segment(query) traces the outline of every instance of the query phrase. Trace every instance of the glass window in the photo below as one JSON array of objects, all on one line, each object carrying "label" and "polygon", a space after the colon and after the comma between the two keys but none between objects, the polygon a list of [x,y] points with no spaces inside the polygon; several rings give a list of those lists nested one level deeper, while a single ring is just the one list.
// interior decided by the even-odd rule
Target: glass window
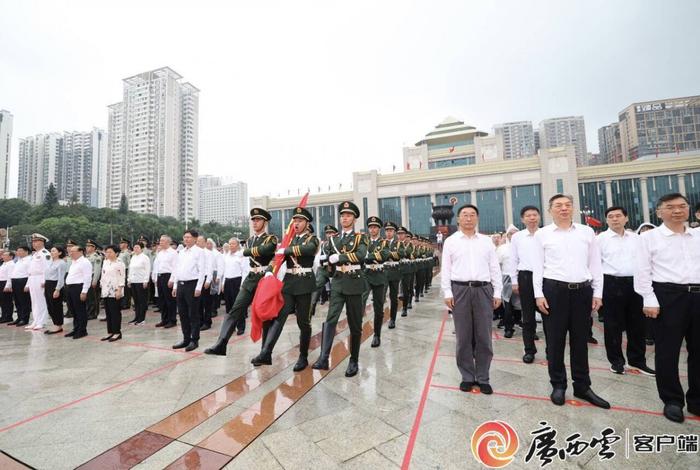
[{"label": "glass window", "polygon": [[612,202],[614,206],[623,206],[628,212],[629,222],[628,227],[635,230],[644,220],[642,209],[640,179],[624,179],[611,182]]},{"label": "glass window", "polygon": [[458,208],[465,204],[471,204],[471,192],[455,192],[453,193],[442,193],[436,194],[436,205],[452,205],[451,199],[452,201],[453,197],[456,201],[453,206],[453,209],[455,217],[452,220],[451,224],[456,224],[456,220],[457,212]]},{"label": "glass window", "polygon": [[562,179],[558,179],[556,180],[557,192],[559,194],[563,194],[564,192],[563,181]]},{"label": "glass window", "polygon": [[288,225],[291,221],[294,209],[284,209],[283,216],[283,230],[286,234],[287,227]]},{"label": "glass window", "polygon": [[335,215],[335,207],[332,205],[327,205],[323,206],[319,206],[318,209],[319,212],[318,217],[318,232],[321,233],[326,225],[334,225],[337,229],[337,225]]},{"label": "glass window", "polygon": [[656,216],[656,204],[658,199],[663,195],[674,192],[678,192],[678,177],[675,175],[669,175],[665,176],[647,177],[647,187],[649,207],[649,221],[655,225],[659,225],[661,223],[660,219]]},{"label": "glass window", "polygon": [[525,228],[521,221],[520,210],[525,206],[531,205],[536,207],[542,211],[541,188],[539,184],[532,185],[514,186],[512,189],[512,218],[515,226],[521,229]]},{"label": "glass window", "polygon": [[480,233],[489,234],[505,231],[505,216],[504,193],[504,189],[494,189],[490,190],[485,190],[477,191],[476,201],[476,205],[479,209],[480,214],[479,219],[479,225],[478,229]]},{"label": "glass window", "polygon": [[476,163],[474,156],[469,156],[465,157],[461,157],[452,159],[429,162],[428,168],[430,169],[445,168],[457,166],[461,166],[472,165]]},{"label": "glass window", "polygon": [[589,215],[605,224],[606,197],[606,190],[604,182],[593,182],[591,183],[579,183],[579,193],[581,212],[581,223],[585,224],[585,216]]},{"label": "glass window", "polygon": [[271,219],[268,226],[269,232],[276,235],[281,239],[282,233],[282,213],[279,209],[270,211]]},{"label": "glass window", "polygon": [[409,230],[415,234],[425,236],[430,235],[432,209],[430,197],[429,195],[424,195],[422,196],[415,196],[407,197],[408,215]]},{"label": "glass window", "polygon": [[401,204],[400,197],[393,197],[389,198],[382,198],[378,199],[379,218],[385,223],[389,221],[396,223],[397,225],[401,225],[402,223]]},{"label": "glass window", "polygon": [[367,197],[363,197],[363,212],[361,215],[362,219],[363,217],[366,222],[366,220],[369,216],[368,211],[368,201]]},{"label": "glass window", "polygon": [[692,173],[690,174],[686,174],[684,178],[685,180],[685,186],[686,196],[689,200],[691,207],[691,217],[690,215],[691,222],[695,221],[695,208],[700,202],[700,173]]}]

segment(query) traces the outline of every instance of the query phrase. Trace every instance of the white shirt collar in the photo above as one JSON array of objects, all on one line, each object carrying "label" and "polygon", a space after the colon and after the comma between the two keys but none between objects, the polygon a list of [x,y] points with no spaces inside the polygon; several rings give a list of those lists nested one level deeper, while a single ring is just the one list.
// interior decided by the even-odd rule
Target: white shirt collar
[{"label": "white shirt collar", "polygon": [[[664,224],[666,223],[662,223],[656,228],[665,236],[671,236],[676,234],[677,233],[673,231]],[[684,226],[684,232],[679,235],[689,235],[693,236],[698,234],[698,231],[694,230],[689,230],[687,226]]]}]

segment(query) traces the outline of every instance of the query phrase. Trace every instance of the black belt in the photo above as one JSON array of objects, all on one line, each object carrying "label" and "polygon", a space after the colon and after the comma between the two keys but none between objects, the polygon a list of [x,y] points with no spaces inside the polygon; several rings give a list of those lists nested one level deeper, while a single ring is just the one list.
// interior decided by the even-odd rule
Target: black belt
[{"label": "black belt", "polygon": [[491,283],[490,282],[482,281],[452,281],[452,283],[453,283],[460,286],[471,287],[483,287],[491,285]]},{"label": "black belt", "polygon": [[583,288],[591,286],[591,281],[587,281],[576,283],[572,283],[561,281],[545,278],[542,282],[547,282],[559,287],[564,287],[570,290],[579,290]]},{"label": "black belt", "polygon": [[519,270],[518,273],[526,274],[531,275],[533,275],[533,271],[529,270]]},{"label": "black belt", "polygon": [[629,282],[633,282],[634,278],[633,276],[617,276],[605,274],[604,277],[605,278],[617,281]]},{"label": "black belt", "polygon": [[191,279],[193,280],[178,281],[179,286],[180,285],[184,285],[193,283],[197,283],[198,280],[196,279]]},{"label": "black belt", "polygon": [[696,293],[700,293],[700,284],[679,284],[673,283],[653,282],[652,284],[655,288],[656,286],[678,291],[683,292]]},{"label": "black belt", "polygon": [[158,273],[158,277],[164,276],[168,275],[166,276],[171,276],[172,273]]}]

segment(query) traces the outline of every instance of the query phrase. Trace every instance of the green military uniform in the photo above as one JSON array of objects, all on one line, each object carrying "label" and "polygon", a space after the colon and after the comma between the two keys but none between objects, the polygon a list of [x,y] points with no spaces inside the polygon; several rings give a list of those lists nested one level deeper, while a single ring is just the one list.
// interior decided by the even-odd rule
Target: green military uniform
[{"label": "green military uniform", "polygon": [[[263,324],[263,342],[260,355],[250,361],[255,365],[272,364],[271,353],[281,333],[289,313],[296,312],[297,324],[300,330],[300,357],[294,367],[294,371],[304,370],[308,364],[307,359],[311,333],[311,296],[316,287],[316,282],[313,270],[314,259],[319,247],[319,240],[315,235],[305,232],[294,237],[287,248],[283,250],[285,256],[286,268],[282,291],[284,303],[276,318]],[[293,219],[304,219],[309,223],[313,221],[312,215],[305,208],[297,207],[294,211]]]},{"label": "green military uniform", "polygon": [[398,226],[392,222],[387,222],[384,227],[387,235],[392,234],[391,238],[386,240],[387,248],[389,252],[388,260],[384,264],[384,270],[386,274],[389,293],[390,307],[390,319],[388,329],[394,329],[398,306],[398,298],[399,284],[401,280],[400,263],[401,257],[399,253],[399,242],[395,235]]},{"label": "green military uniform", "polygon": [[332,268],[328,262],[327,256],[327,252],[332,251],[330,244],[329,238],[337,235],[338,229],[331,225],[326,225],[324,231],[326,235],[326,239],[321,243],[320,250],[320,254],[319,267],[316,272],[315,276],[316,280],[316,288],[312,294],[311,301],[311,316],[315,315],[315,311],[319,298],[321,298],[326,285],[331,279]]},{"label": "green military uniform", "polygon": [[[86,256],[92,266],[92,279],[90,287],[87,294],[87,319],[96,319],[98,314],[100,303],[100,284],[99,284],[102,268],[102,256],[96,251]],[[87,239],[86,246],[93,246],[96,250],[102,248],[95,241]]]},{"label": "green military uniform", "polygon": [[[389,259],[390,253],[386,241],[379,237],[375,239],[369,238],[367,253],[365,260],[365,276],[367,284],[365,291],[362,298],[362,306],[365,307],[370,292],[372,292],[374,319],[373,317],[374,337],[371,346],[377,348],[380,344],[381,330],[384,317],[384,305],[386,293],[387,280],[387,276],[384,270],[384,262]],[[375,226],[381,228],[383,223],[378,217],[372,216],[367,219],[366,227]]]},{"label": "green military uniform", "polygon": [[423,296],[423,291],[425,284],[425,248],[423,245],[423,241],[421,237],[416,237],[417,243],[414,254],[415,258],[415,264],[416,268],[414,297],[416,302],[420,302],[420,297]]},{"label": "green military uniform", "polygon": [[[365,277],[361,267],[367,253],[367,239],[365,235],[358,233],[351,229],[335,239],[329,244],[332,250],[326,253],[331,264],[335,266],[335,271],[332,278],[330,303],[326,321],[323,325],[321,354],[317,362],[312,366],[316,369],[329,369],[328,359],[341,310],[345,307],[351,334],[350,361],[345,374],[348,378],[358,373],[358,364],[362,330],[362,319],[363,313],[362,296],[365,286]],[[339,205],[339,214],[350,213],[356,218],[360,215],[359,208],[353,203],[346,200]]]},{"label": "green military uniform", "polygon": [[[260,235],[252,235],[248,240],[242,255],[249,257],[251,269],[242,284],[239,292],[230,311],[226,313],[218,340],[214,346],[205,350],[205,354],[225,355],[228,342],[239,322],[245,322],[245,316],[249,307],[253,300],[258,283],[265,273],[270,262],[274,256],[278,241],[276,236],[263,231]],[[271,219],[269,212],[260,208],[254,208],[250,210],[251,219],[261,219],[267,222]]]},{"label": "green military uniform", "polygon": [[[398,242],[398,250],[400,258],[401,287],[402,297],[402,317],[407,316],[407,312],[411,302],[412,293],[411,280],[414,273],[413,271],[414,247],[406,237],[404,240]],[[402,225],[397,231],[398,234],[406,234],[410,233]]]},{"label": "green military uniform", "polygon": [[[128,279],[128,275],[130,260],[132,255],[129,249],[131,242],[123,237],[120,241],[120,251],[117,256],[118,260],[122,261],[126,269],[125,272],[125,278]],[[126,288],[120,302],[121,309],[124,310],[129,309],[131,304],[131,289]],[[123,249],[122,245],[127,245]]]}]

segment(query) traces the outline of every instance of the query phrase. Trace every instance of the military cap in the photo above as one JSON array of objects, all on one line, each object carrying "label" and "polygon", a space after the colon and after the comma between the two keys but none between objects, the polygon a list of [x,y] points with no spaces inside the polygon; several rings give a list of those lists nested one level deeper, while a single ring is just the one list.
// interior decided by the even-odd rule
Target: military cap
[{"label": "military cap", "polygon": [[264,209],[260,208],[252,208],[250,211],[250,217],[251,219],[255,219],[257,218],[262,219],[266,221],[270,221],[271,220],[271,216],[269,212]]},{"label": "military cap", "polygon": [[119,242],[120,244],[125,243],[128,245],[132,244],[131,243],[129,240],[123,237],[122,237]]},{"label": "military cap", "polygon": [[397,230],[397,233],[409,233],[407,229],[403,226],[399,226]]},{"label": "military cap", "polygon": [[65,245],[68,246],[76,246],[77,244],[74,240],[69,238],[69,239],[66,240]]},{"label": "military cap", "polygon": [[381,220],[377,217],[375,216],[371,216],[367,219],[366,223],[367,227],[374,226],[381,228],[383,224]]},{"label": "military cap", "polygon": [[389,221],[384,224],[384,228],[386,229],[390,229],[397,230],[398,228],[397,224],[396,224],[393,222]]},{"label": "military cap", "polygon": [[142,242],[146,243],[144,244],[149,244],[149,242],[148,238],[143,235],[140,235],[137,241]]},{"label": "military cap", "polygon": [[301,218],[307,220],[308,222],[312,222],[313,221],[313,217],[310,212],[306,209],[301,207],[296,207],[293,212],[292,218]]},{"label": "military cap", "polygon": [[345,201],[339,204],[338,209],[339,214],[346,213],[350,213],[356,218],[360,217],[360,211],[358,207],[354,203],[350,201]]},{"label": "military cap", "polygon": [[338,233],[338,229],[335,227],[329,224],[324,227],[324,233]]},{"label": "military cap", "polygon": [[406,231],[406,236],[410,238],[413,238],[414,234],[413,236],[412,232],[408,231]]},{"label": "military cap", "polygon": [[97,249],[102,249],[102,248],[99,244],[94,241],[88,238],[85,244],[87,246],[92,246],[96,248]]},{"label": "military cap", "polygon": [[38,233],[33,233],[31,236],[32,241],[36,240],[40,240],[46,242],[50,241],[49,240],[48,238]]}]

